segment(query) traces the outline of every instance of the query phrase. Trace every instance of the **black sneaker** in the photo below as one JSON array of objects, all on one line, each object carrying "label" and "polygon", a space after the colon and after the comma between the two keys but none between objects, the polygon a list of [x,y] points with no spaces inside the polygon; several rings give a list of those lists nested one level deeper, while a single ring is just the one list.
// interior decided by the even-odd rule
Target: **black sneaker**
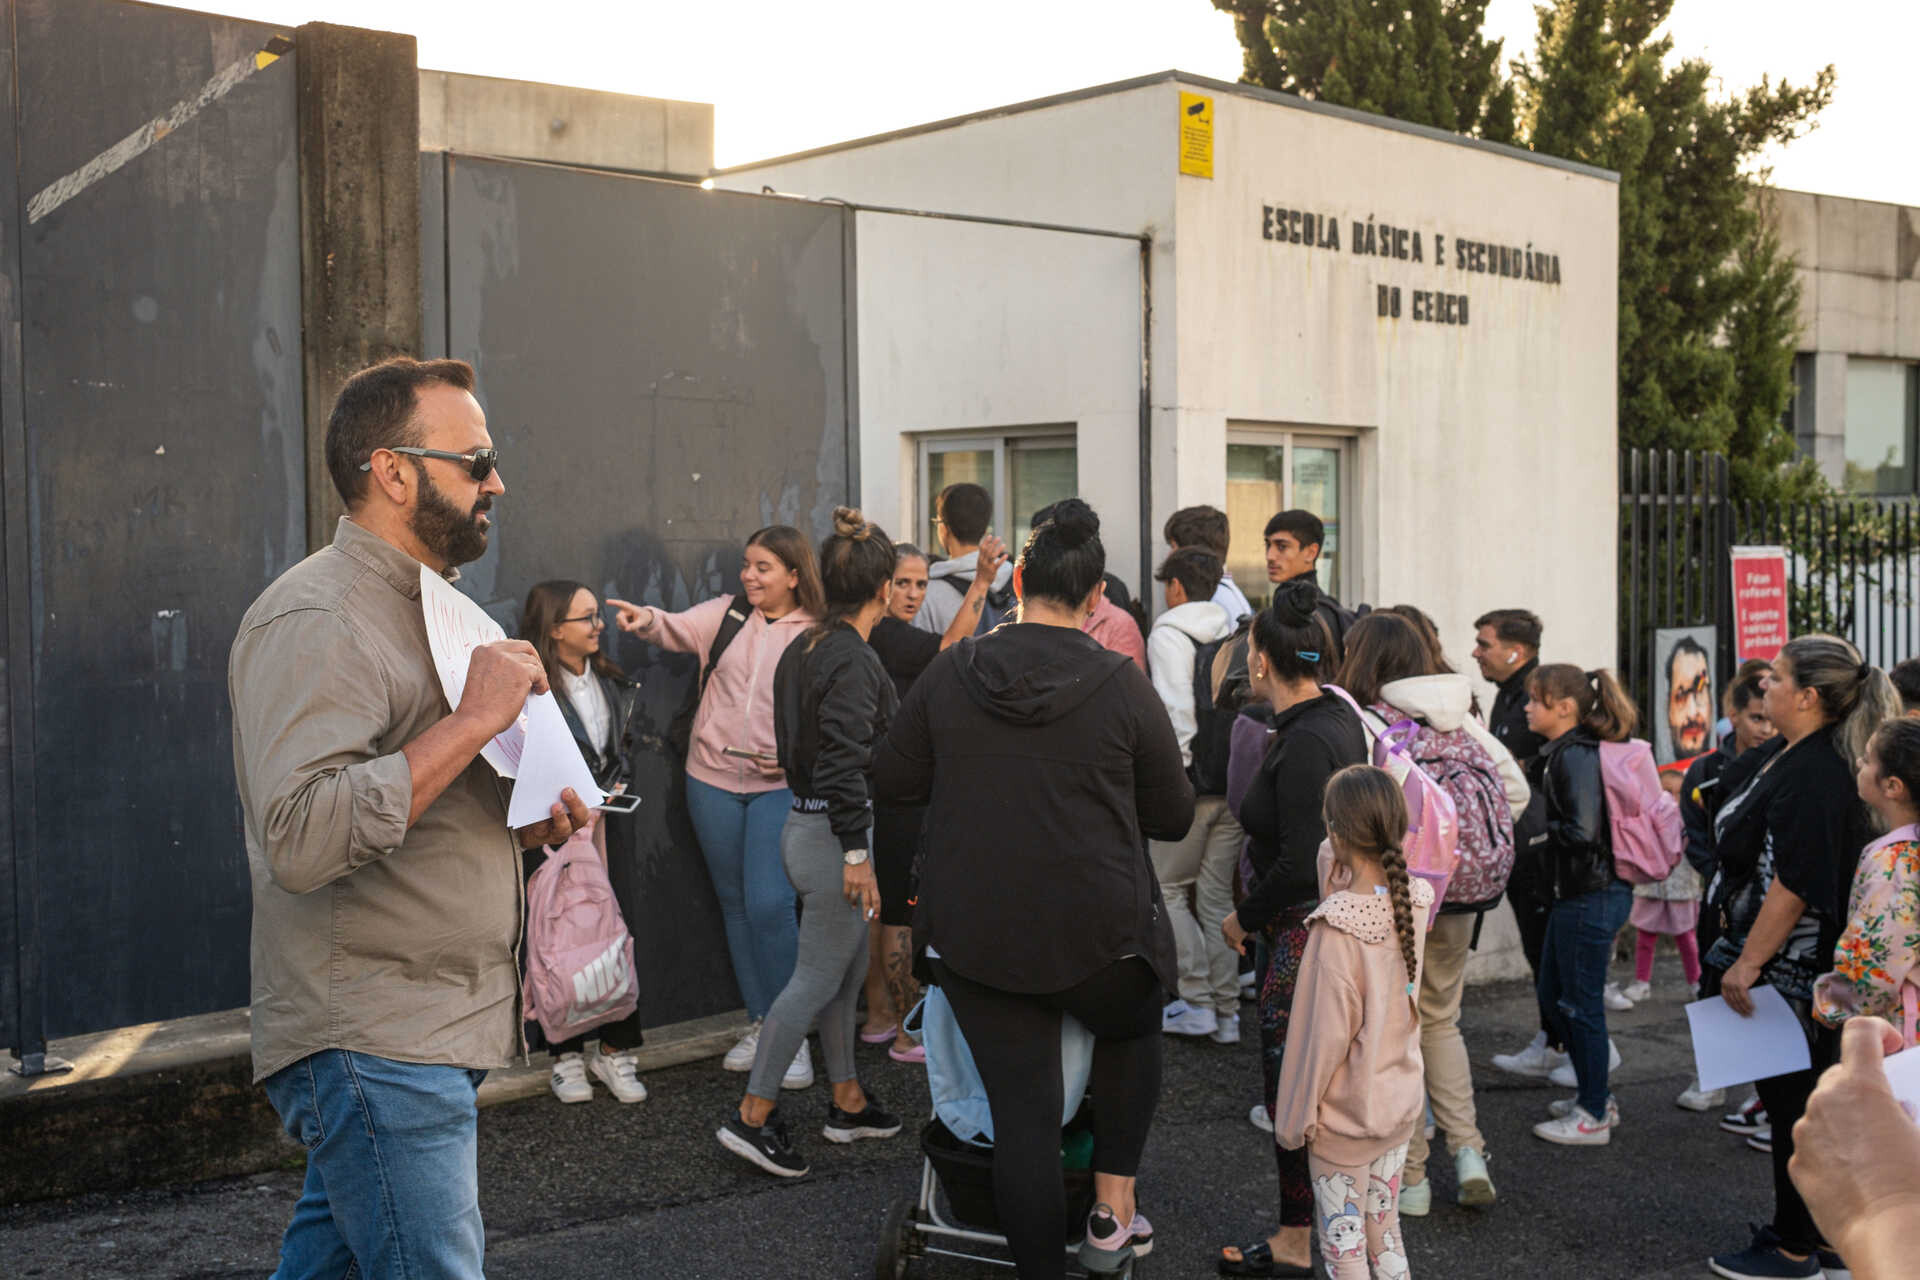
[{"label": "black sneaker", "polygon": [[822,1134],[828,1141],[840,1144],[849,1144],[861,1139],[879,1139],[890,1138],[898,1134],[901,1128],[901,1120],[877,1106],[869,1095],[863,1110],[858,1113],[851,1114],[831,1103]]},{"label": "black sneaker", "polygon": [[1769,1121],[1765,1109],[1756,1097],[1751,1099],[1738,1110],[1721,1118],[1720,1127],[1725,1131],[1742,1136],[1750,1135],[1769,1126]]},{"label": "black sneaker", "polygon": [[777,1177],[792,1178],[804,1176],[810,1168],[796,1153],[791,1143],[786,1125],[776,1109],[760,1127],[751,1126],[734,1111],[715,1135],[722,1146],[768,1173]]},{"label": "black sneaker", "polygon": [[1817,1254],[1797,1261],[1788,1257],[1781,1251],[1779,1238],[1770,1227],[1756,1226],[1753,1230],[1753,1240],[1748,1248],[1737,1252],[1714,1256],[1709,1261],[1710,1271],[1726,1280],[1817,1280],[1823,1273]]}]

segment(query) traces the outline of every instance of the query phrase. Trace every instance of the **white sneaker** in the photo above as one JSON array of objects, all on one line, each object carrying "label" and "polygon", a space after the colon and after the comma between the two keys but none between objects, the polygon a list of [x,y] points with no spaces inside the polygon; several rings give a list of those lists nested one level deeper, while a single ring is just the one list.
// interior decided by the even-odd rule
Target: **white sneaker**
[{"label": "white sneaker", "polygon": [[[1549,1081],[1554,1085],[1566,1088],[1578,1088],[1578,1080],[1574,1069],[1569,1061],[1551,1071],[1548,1077]],[[1609,1039],[1609,1050],[1608,1071],[1609,1075],[1621,1065],[1622,1059],[1616,1045]]]},{"label": "white sneaker", "polygon": [[1623,993],[1617,983],[1606,983],[1603,992],[1603,1002],[1606,1009],[1613,1012],[1629,1011],[1635,1007],[1634,1002],[1630,997]]},{"label": "white sneaker", "polygon": [[1609,1119],[1597,1119],[1576,1104],[1568,1114],[1559,1118],[1541,1122],[1533,1127],[1534,1136],[1559,1145],[1609,1145],[1613,1122]]},{"label": "white sneaker", "polygon": [[1700,1090],[1697,1078],[1676,1098],[1676,1105],[1684,1109],[1697,1112],[1708,1112],[1725,1104],[1725,1089]]},{"label": "white sneaker", "polygon": [[629,1050],[611,1054],[597,1052],[591,1056],[589,1068],[593,1076],[601,1081],[619,1102],[625,1104],[645,1101],[649,1093],[638,1076],[636,1055]]},{"label": "white sneaker", "polygon": [[1651,995],[1650,981],[1636,981],[1624,988],[1623,994],[1627,999],[1636,1003],[1648,1000]]},{"label": "white sneaker", "polygon": [[732,1072],[751,1072],[757,1052],[761,1027],[761,1022],[757,1020],[751,1023],[747,1031],[741,1038],[726,1054],[723,1060],[723,1069]]},{"label": "white sneaker", "polygon": [[[1566,1117],[1579,1107],[1577,1098],[1555,1100],[1549,1103],[1549,1113],[1556,1118]],[[1617,1097],[1609,1094],[1606,1111],[1606,1122],[1612,1126],[1619,1126],[1620,1120]]]},{"label": "white sneaker", "polygon": [[1218,1029],[1218,1020],[1213,1010],[1186,1005],[1180,1012],[1170,1015],[1163,1015],[1163,1032],[1190,1037],[1213,1036]]},{"label": "white sneaker", "polygon": [[1463,1147],[1455,1156],[1457,1192],[1457,1204],[1469,1207],[1483,1207],[1496,1201],[1496,1191],[1488,1172],[1485,1154],[1470,1147]]},{"label": "white sneaker", "polygon": [[572,1052],[563,1054],[555,1061],[550,1074],[550,1087],[556,1098],[563,1103],[584,1103],[592,1100],[592,1087],[587,1078],[582,1053]]},{"label": "white sneaker", "polygon": [[1427,1178],[1416,1184],[1403,1184],[1398,1193],[1397,1210],[1400,1215],[1406,1217],[1425,1217],[1430,1213],[1432,1193],[1431,1179]]},{"label": "white sneaker", "polygon": [[1253,972],[1249,971],[1239,974],[1239,991],[1241,1000],[1253,1000],[1257,998],[1256,976]]},{"label": "white sneaker", "polygon": [[799,1090],[811,1087],[815,1079],[808,1042],[803,1039],[798,1052],[782,1078],[781,1085],[783,1089]]},{"label": "white sneaker", "polygon": [[1268,1133],[1273,1133],[1273,1122],[1264,1104],[1254,1104],[1249,1113],[1248,1119],[1254,1127]]},{"label": "white sneaker", "polygon": [[1240,1018],[1237,1013],[1222,1017],[1216,1016],[1216,1028],[1209,1037],[1216,1043],[1227,1045],[1237,1044],[1241,1041]]},{"label": "white sneaker", "polygon": [[1496,1054],[1491,1058],[1492,1065],[1511,1074],[1537,1079],[1545,1079],[1556,1069],[1566,1064],[1568,1060],[1566,1053],[1548,1048],[1545,1031],[1538,1032],[1525,1049],[1516,1054]]}]

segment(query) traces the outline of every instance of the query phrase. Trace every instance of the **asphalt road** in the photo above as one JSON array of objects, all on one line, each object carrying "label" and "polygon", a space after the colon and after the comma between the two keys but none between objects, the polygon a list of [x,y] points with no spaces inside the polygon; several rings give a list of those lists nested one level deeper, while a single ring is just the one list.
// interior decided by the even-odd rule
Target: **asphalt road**
[{"label": "asphalt road", "polygon": [[[480,1119],[480,1176],[490,1278],[603,1277],[868,1277],[882,1217],[890,1203],[916,1193],[922,1164],[910,1130],[893,1140],[836,1148],[817,1137],[828,1099],[824,1084],[786,1101],[814,1171],[798,1183],[776,1183],[720,1149],[712,1135],[744,1082],[707,1062],[653,1073],[647,1103],[622,1108],[601,1091],[590,1105],[563,1106],[548,1096],[491,1108]],[[1623,1063],[1615,1078],[1624,1124],[1607,1149],[1549,1147],[1528,1132],[1558,1091],[1511,1081],[1483,1064],[1529,1038],[1534,1011],[1521,983],[1472,989],[1464,1019],[1500,1203],[1482,1213],[1451,1204],[1451,1163],[1436,1165],[1434,1214],[1406,1224],[1413,1272],[1420,1276],[1613,1280],[1706,1275],[1706,1254],[1745,1243],[1747,1223],[1770,1217],[1769,1163],[1704,1117],[1674,1107],[1691,1067],[1679,974],[1663,952],[1654,1000],[1612,1020]],[[178,1280],[268,1275],[301,1178],[294,1170],[161,1190],[0,1209],[0,1275]],[[1219,1245],[1257,1239],[1271,1228],[1275,1191],[1270,1139],[1246,1121],[1260,1084],[1252,1036],[1234,1048],[1177,1040],[1168,1044],[1164,1095],[1141,1176],[1141,1208],[1154,1220],[1159,1246],[1136,1270],[1141,1278],[1210,1276]],[[924,1080],[866,1048],[865,1080],[881,1100],[909,1115],[926,1113]],[[993,1267],[939,1260],[923,1274],[943,1280],[1009,1274]]]}]

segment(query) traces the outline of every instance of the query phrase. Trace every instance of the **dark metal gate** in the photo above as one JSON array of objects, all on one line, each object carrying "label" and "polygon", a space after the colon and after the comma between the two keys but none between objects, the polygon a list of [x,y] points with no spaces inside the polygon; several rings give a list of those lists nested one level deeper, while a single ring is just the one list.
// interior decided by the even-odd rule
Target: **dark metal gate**
[{"label": "dark metal gate", "polygon": [[[429,264],[427,343],[473,364],[507,488],[488,555],[463,570],[462,584],[511,633],[529,586],[546,578],[577,578],[597,591],[676,610],[737,589],[741,547],[749,533],[769,523],[790,523],[818,538],[830,528],[831,510],[853,491],[850,211],[556,166],[447,155],[423,157],[424,259]],[[649,1024],[738,1007],[710,882],[685,812],[683,768],[662,738],[690,686],[696,662],[611,633],[613,656],[642,683],[641,723],[650,736],[633,784],[644,800],[635,817],[612,822],[614,876],[635,875],[644,915],[632,923]]]},{"label": "dark metal gate", "polygon": [[107,0],[3,0],[8,77],[0,207],[6,256],[3,331],[20,333],[0,364],[6,542],[8,819],[0,887],[0,1042],[35,1052],[39,1039],[241,1004],[247,1000],[248,884],[231,775],[225,655],[242,611],[265,584],[304,554],[298,203],[292,57],[276,58],[271,26]]},{"label": "dark metal gate", "polygon": [[1718,625],[1720,650],[1715,661],[1723,674],[1728,670],[1731,638],[1726,615],[1730,597],[1728,549],[1732,532],[1728,463],[1722,455],[1664,450],[1623,450],[1620,463],[1618,674],[1648,723],[1652,714],[1652,633],[1661,628]]}]

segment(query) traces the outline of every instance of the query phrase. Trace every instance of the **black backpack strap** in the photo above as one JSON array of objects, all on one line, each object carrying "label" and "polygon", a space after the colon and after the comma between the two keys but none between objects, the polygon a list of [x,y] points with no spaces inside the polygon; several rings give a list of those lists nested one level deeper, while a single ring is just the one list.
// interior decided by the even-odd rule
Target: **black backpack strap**
[{"label": "black backpack strap", "polygon": [[745,594],[738,594],[732,599],[710,646],[698,681],[698,696],[704,696],[704,692],[713,670],[722,655],[750,618],[751,607]]}]

